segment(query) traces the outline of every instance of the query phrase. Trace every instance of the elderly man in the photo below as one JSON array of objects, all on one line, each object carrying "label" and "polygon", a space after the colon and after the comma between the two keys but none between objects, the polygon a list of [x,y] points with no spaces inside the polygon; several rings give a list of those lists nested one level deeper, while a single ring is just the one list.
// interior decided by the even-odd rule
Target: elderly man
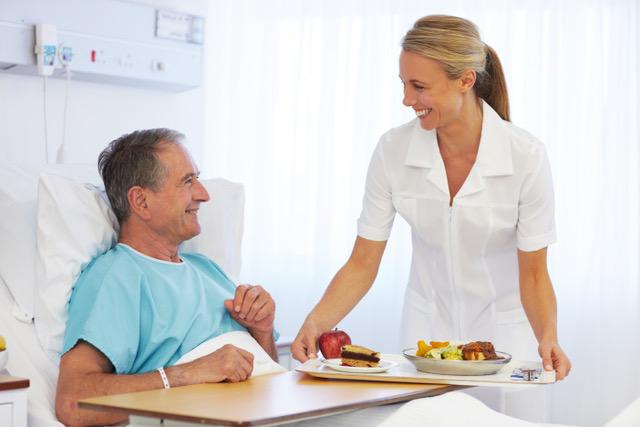
[{"label": "elderly man", "polygon": [[198,210],[200,203],[209,201],[209,195],[198,179],[199,173],[195,163],[182,143],[183,135],[169,129],[154,129],[134,132],[114,140],[100,155],[98,165],[109,199],[120,225],[118,245],[96,259],[81,273],[69,302],[69,316],[60,367],[55,410],[60,421],[68,425],[112,424],[123,421],[127,417],[78,409],[77,400],[88,397],[207,382],[242,381],[249,377],[253,368],[253,355],[245,350],[229,345],[189,363],[171,366],[183,355],[207,340],[227,332],[247,330],[273,359],[277,358],[274,339],[275,302],[261,286],[234,285],[219,267],[203,255],[180,253],[178,249],[181,243],[199,234]]}]

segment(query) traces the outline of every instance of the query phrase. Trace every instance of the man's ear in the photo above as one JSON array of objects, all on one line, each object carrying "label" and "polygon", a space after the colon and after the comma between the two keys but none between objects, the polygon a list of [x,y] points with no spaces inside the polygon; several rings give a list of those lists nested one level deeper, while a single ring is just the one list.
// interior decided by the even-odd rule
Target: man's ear
[{"label": "man's ear", "polygon": [[463,93],[468,91],[473,88],[476,81],[477,76],[475,71],[471,69],[467,69],[462,75],[459,80],[460,84],[460,88]]},{"label": "man's ear", "polygon": [[142,219],[146,220],[150,219],[150,214],[146,198],[146,191],[143,187],[137,186],[132,186],[128,191],[127,195],[131,213],[136,215]]}]

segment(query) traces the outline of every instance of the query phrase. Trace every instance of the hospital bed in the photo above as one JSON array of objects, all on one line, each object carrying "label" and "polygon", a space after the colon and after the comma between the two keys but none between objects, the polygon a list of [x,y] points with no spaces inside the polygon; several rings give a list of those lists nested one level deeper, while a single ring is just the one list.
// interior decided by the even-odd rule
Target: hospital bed
[{"label": "hospital bed", "polygon": [[[110,211],[95,165],[52,165],[41,167],[0,163],[0,335],[4,336],[7,342],[8,364],[0,373],[29,379],[28,400],[28,426],[33,427],[59,427],[54,411],[60,345],[66,317],[66,303],[74,279],[88,261],[115,243],[118,222]],[[201,252],[215,260],[232,279],[239,275],[241,244],[243,229],[244,194],[243,186],[223,179],[202,180],[213,200],[201,206],[199,215],[203,231],[201,235],[184,244],[183,250]]]}]

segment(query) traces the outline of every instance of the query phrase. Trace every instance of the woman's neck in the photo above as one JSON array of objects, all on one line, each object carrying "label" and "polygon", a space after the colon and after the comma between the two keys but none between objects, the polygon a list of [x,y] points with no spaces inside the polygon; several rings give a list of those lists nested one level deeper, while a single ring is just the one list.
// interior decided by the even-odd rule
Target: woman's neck
[{"label": "woman's neck", "polygon": [[475,95],[471,95],[470,99],[465,100],[460,113],[458,117],[450,123],[437,129],[437,135],[440,152],[443,157],[464,157],[477,155],[481,137],[483,114],[481,99],[476,99]]}]

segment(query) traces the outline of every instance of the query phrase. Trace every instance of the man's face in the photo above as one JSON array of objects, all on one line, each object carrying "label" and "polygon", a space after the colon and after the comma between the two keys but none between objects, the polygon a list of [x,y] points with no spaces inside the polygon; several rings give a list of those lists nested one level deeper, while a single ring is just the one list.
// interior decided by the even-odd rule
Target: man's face
[{"label": "man's face", "polygon": [[177,245],[199,234],[200,228],[197,215],[200,203],[209,201],[209,195],[207,191],[198,179],[199,172],[189,153],[181,144],[169,143],[162,145],[158,152],[158,156],[166,171],[166,175],[158,191],[148,190],[146,198],[151,216],[149,224],[152,229],[169,243]]}]

